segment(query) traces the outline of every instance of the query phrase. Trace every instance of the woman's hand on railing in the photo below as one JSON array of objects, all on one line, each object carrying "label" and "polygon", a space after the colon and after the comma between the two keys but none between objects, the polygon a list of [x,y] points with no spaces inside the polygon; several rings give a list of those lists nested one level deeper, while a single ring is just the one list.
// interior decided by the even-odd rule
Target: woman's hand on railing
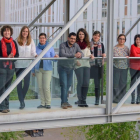
[{"label": "woman's hand on railing", "polygon": [[59,56],[57,54],[53,57],[58,58],[59,58]]},{"label": "woman's hand on railing", "polygon": [[91,53],[90,57],[93,61],[94,57]]},{"label": "woman's hand on railing", "polygon": [[126,58],[129,58],[129,56],[126,56]]},{"label": "woman's hand on railing", "polygon": [[12,52],[11,54],[9,54],[8,58],[14,58],[14,56]]},{"label": "woman's hand on railing", "polygon": [[106,57],[106,56],[105,52],[103,55],[102,53],[102,57]]}]

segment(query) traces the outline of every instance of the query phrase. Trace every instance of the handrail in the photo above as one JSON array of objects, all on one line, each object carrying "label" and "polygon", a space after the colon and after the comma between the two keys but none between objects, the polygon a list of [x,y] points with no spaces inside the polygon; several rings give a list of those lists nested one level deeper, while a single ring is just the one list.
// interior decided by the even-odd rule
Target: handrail
[{"label": "handrail", "polygon": [[76,20],[84,11],[93,1],[94,0],[89,0],[83,7],[82,5],[82,9],[81,7],[78,11],[73,17],[64,27],[60,32],[50,43],[41,53],[31,64],[27,69],[25,69],[23,73],[21,73],[23,74],[19,76],[8,89],[4,92],[0,98],[0,104],[11,92],[21,81],[28,73],[40,60],[46,53],[57,41],[65,32]]},{"label": "handrail", "polygon": [[[13,61],[18,60],[34,60],[37,58],[31,57],[26,58],[28,57],[19,57],[17,58],[0,58],[0,60],[9,60]],[[58,58],[42,58],[39,60],[70,60],[74,59],[74,60],[79,58],[71,58],[64,57],[60,57]],[[140,57],[127,57],[129,58],[125,57],[113,57],[113,59],[140,59]],[[89,57],[83,57],[81,58],[80,59],[84,60],[89,59],[91,59]],[[93,59],[103,59],[103,57],[96,57]],[[104,59],[107,59],[107,57],[104,57]]]}]

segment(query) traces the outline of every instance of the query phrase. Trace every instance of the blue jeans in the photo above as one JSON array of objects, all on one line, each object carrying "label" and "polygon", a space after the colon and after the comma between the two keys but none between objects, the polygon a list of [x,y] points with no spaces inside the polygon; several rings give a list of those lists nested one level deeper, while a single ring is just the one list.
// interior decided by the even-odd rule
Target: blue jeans
[{"label": "blue jeans", "polygon": [[59,79],[61,88],[61,104],[68,102],[68,97],[67,99],[68,91],[72,83],[73,75],[73,69],[67,68],[60,66],[58,66]]}]

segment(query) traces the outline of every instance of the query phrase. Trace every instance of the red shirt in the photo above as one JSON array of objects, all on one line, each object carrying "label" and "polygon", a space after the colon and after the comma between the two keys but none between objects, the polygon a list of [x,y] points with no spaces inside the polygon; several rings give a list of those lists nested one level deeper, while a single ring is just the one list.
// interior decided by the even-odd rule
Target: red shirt
[{"label": "red shirt", "polygon": [[[137,47],[133,44],[131,47],[130,52],[130,57],[140,57],[140,48]],[[140,59],[130,59],[130,67],[131,69],[140,70]]]}]

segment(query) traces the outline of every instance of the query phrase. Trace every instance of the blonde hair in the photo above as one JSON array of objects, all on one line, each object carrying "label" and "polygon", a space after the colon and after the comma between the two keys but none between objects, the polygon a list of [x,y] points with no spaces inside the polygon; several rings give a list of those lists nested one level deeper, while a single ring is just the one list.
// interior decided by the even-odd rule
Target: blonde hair
[{"label": "blonde hair", "polygon": [[23,29],[24,31],[27,27],[28,31],[27,41],[27,45],[30,45],[32,40],[30,32],[28,27],[27,26],[23,26],[18,37],[17,41],[20,46],[24,45],[23,44],[23,39],[22,35]]}]

